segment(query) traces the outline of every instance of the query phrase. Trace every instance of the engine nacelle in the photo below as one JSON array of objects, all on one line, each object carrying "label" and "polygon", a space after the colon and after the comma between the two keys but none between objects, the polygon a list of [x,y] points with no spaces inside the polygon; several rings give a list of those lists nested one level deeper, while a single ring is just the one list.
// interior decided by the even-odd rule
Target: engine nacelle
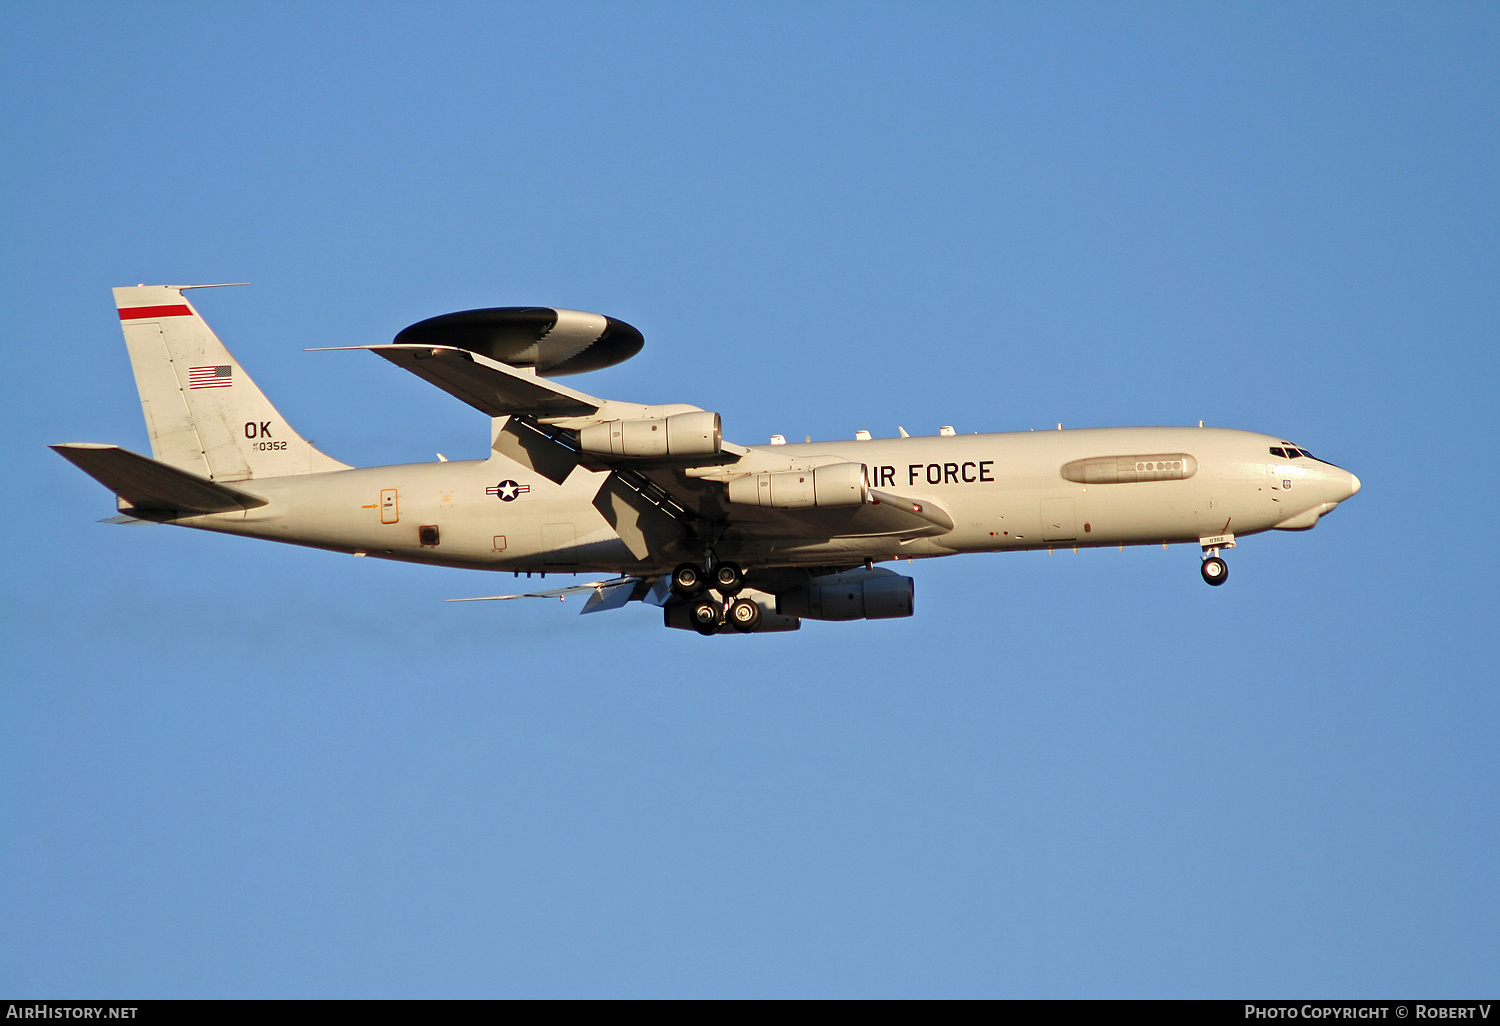
[{"label": "engine nacelle", "polygon": [[868,476],[865,464],[848,462],[820,466],[808,471],[793,471],[748,475],[728,482],[728,498],[730,503],[781,508],[797,508],[858,505],[865,502],[868,489]]},{"label": "engine nacelle", "polygon": [[610,421],[582,428],[578,433],[579,445],[583,451],[597,454],[630,457],[702,456],[719,454],[722,443],[720,414],[703,411],[677,413],[663,418]]},{"label": "engine nacelle", "polygon": [[831,621],[909,617],[914,613],[914,580],[883,569],[848,571],[844,573],[813,578],[808,585],[778,596],[777,611],[780,615]]}]

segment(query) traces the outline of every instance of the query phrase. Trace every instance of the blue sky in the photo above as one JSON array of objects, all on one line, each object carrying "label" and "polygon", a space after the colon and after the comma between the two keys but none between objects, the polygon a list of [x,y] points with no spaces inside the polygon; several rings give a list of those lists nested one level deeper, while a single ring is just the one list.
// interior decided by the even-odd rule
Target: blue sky
[{"label": "blue sky", "polygon": [[[1494,5],[14,4],[0,8],[3,405],[9,558],[0,591],[0,992],[21,996],[1493,996],[1500,957],[1495,505],[1500,17]],[[1252,537],[1231,553],[1228,586],[1204,587],[1193,548],[968,557],[914,564],[918,613],[912,620],[808,625],[795,635],[708,639],[664,629],[648,607],[578,619],[578,603],[444,605],[509,578],[392,564],[167,528],[106,526],[110,497],[44,446],[84,440],[148,447],[108,287],[139,282],[252,281],[195,298],[211,323],[299,431],[358,466],[484,454],[488,424],[471,409],[368,355],[302,349],[382,342],[424,316],[485,305],[553,305],[610,313],[646,333],[637,359],[568,383],[622,400],[695,403],[721,412],[730,439],[879,434],[1197,422],[1278,433],[1359,474],[1364,490],[1311,533]]]}]

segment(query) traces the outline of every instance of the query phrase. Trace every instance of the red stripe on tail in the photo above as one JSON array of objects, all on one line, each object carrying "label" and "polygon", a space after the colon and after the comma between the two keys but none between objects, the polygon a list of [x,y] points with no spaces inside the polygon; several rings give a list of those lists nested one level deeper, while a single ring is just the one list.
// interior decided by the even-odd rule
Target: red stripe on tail
[{"label": "red stripe on tail", "polygon": [[121,320],[128,320],[166,317],[171,316],[192,315],[192,309],[186,305],[167,305],[135,308],[120,308],[118,312]]}]

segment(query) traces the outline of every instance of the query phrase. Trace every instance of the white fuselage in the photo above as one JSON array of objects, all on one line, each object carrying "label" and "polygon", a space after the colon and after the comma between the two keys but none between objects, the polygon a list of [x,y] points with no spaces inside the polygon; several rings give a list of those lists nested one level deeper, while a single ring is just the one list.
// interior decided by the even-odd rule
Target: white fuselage
[{"label": "white fuselage", "polygon": [[[872,488],[934,505],[951,517],[953,530],[924,537],[759,537],[728,531],[717,544],[720,555],[750,566],[810,566],[1015,549],[1183,542],[1195,544],[1207,536],[1305,528],[1359,489],[1354,475],[1316,459],[1275,457],[1269,450],[1284,444],[1271,435],[1216,428],[1138,427],[918,437],[758,447],[784,457],[823,456],[864,463]],[[662,572],[683,558],[679,550],[636,556],[593,502],[609,473],[580,465],[560,484],[498,453],[489,459],[389,466],[245,481],[241,487],[269,501],[248,511],[190,517],[176,522],[188,526],[392,559],[483,569],[527,571]],[[1148,455],[1157,459],[1130,480],[1069,479],[1062,468],[1088,461],[1122,467],[1145,467]]]}]

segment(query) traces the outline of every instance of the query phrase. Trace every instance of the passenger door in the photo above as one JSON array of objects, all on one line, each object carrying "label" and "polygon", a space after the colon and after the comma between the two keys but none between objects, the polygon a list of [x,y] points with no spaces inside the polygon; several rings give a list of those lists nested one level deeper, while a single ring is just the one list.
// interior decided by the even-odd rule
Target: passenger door
[{"label": "passenger door", "polygon": [[1077,539],[1075,500],[1071,497],[1041,500],[1042,533],[1044,541],[1073,541]]}]

